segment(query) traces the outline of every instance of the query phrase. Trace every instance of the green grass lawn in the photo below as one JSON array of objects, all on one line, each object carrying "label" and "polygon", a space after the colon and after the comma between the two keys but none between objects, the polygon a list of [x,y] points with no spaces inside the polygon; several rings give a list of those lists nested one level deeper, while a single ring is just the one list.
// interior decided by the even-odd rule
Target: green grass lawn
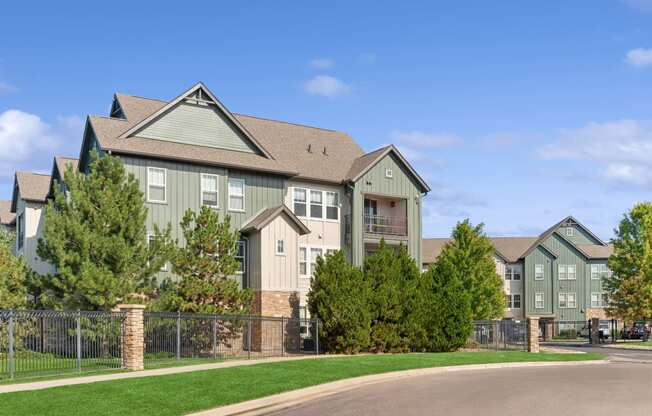
[{"label": "green grass lawn", "polygon": [[179,415],[244,401],[291,390],[358,376],[410,369],[456,365],[491,363],[540,361],[573,361],[602,359],[601,354],[569,354],[510,352],[462,352],[456,353],[386,355],[370,355],[351,357],[342,357],[269,363],[161,376],[112,381],[54,388],[46,390],[0,394],[0,415],[119,415],[123,416],[148,414],[165,415]]}]

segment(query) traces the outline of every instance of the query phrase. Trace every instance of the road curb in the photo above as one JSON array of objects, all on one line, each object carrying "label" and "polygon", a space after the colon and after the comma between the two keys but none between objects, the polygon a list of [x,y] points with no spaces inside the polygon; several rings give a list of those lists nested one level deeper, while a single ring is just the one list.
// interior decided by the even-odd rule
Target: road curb
[{"label": "road curb", "polygon": [[302,403],[362,387],[388,381],[394,381],[408,378],[452,372],[475,371],[484,370],[535,367],[568,366],[599,365],[608,364],[608,360],[595,360],[591,361],[532,362],[485,364],[466,365],[426,368],[392,372],[351,378],[273,395],[236,404],[224,406],[204,411],[189,414],[189,416],[249,416],[262,415],[296,406]]}]

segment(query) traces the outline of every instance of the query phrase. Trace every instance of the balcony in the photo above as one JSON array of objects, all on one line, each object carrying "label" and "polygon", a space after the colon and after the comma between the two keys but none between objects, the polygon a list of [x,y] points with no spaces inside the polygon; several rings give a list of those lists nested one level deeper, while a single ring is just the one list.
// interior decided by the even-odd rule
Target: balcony
[{"label": "balcony", "polygon": [[407,218],[403,217],[386,216],[378,215],[364,215],[364,230],[365,234],[384,236],[407,236]]}]

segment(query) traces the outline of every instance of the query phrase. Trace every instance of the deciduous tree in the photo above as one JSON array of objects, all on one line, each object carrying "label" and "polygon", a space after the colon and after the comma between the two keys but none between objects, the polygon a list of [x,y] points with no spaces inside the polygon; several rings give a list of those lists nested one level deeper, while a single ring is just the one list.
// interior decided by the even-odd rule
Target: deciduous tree
[{"label": "deciduous tree", "polygon": [[26,307],[27,297],[27,291],[26,287],[28,272],[28,268],[22,259],[13,255],[11,248],[14,241],[13,235],[4,229],[0,229],[0,309],[18,309]]}]

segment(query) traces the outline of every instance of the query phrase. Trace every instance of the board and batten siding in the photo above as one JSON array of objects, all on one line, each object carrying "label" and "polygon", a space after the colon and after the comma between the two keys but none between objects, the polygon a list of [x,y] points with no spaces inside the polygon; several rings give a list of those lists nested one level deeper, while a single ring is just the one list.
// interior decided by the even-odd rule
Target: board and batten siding
[{"label": "board and batten siding", "polygon": [[[278,291],[297,291],[298,287],[298,236],[299,230],[295,224],[290,223],[286,215],[280,215],[260,231],[261,249],[261,290]],[[280,255],[276,253],[276,244],[277,240],[284,240],[284,254]]]},{"label": "board and batten siding", "polygon": [[566,229],[570,227],[562,227],[557,231],[574,244],[602,244],[590,234],[585,231],[582,227],[573,224],[573,236],[566,236]]},{"label": "board and batten siding", "polygon": [[137,132],[135,136],[152,139],[233,150],[251,153],[256,153],[256,149],[249,141],[220,110],[212,106],[184,102],[177,105],[161,116],[148,126]]},{"label": "board and batten siding", "polygon": [[[148,167],[166,168],[166,203],[146,202],[148,213],[146,224],[148,233],[153,233],[155,223],[162,229],[170,224],[172,238],[177,239],[181,245],[185,243],[179,223],[187,209],[198,211],[201,205],[200,194],[201,190],[200,179],[202,173],[218,175],[218,196],[219,206],[216,210],[222,219],[225,214],[231,216],[231,225],[233,230],[239,230],[246,221],[266,208],[280,205],[283,201],[284,177],[262,173],[248,172],[221,168],[169,161],[121,156],[126,172],[134,175],[140,184],[140,189],[147,199],[147,177]],[[228,178],[237,178],[245,181],[245,212],[239,212],[228,210]]]},{"label": "board and batten siding", "polygon": [[[365,194],[402,198],[406,199],[407,209],[407,222],[408,236],[407,247],[411,256],[416,260],[417,264],[421,264],[421,234],[422,224],[421,211],[422,195],[418,184],[391,152],[380,160],[367,172],[354,183],[352,201],[352,224],[351,260],[354,265],[362,265],[364,258],[364,239],[363,220],[364,198]],[[392,169],[393,178],[386,178],[386,169]]]},{"label": "board and batten siding", "polygon": [[50,264],[41,260],[37,253],[38,240],[43,237],[44,225],[45,220],[44,203],[24,201],[21,197],[19,192],[16,207],[16,223],[18,223],[18,217],[23,214],[24,238],[23,245],[19,250],[18,247],[17,235],[14,242],[16,254],[23,257],[28,266],[37,273],[42,275],[51,273],[55,270]]},{"label": "board and batten siding", "polygon": [[[525,259],[524,266],[525,281],[524,283],[526,291],[525,298],[526,314],[534,316],[545,315],[550,315],[554,312],[553,309],[552,288],[553,284],[553,271],[554,256],[539,245],[527,255]],[[544,280],[535,280],[535,264],[544,264]],[[535,293],[544,292],[544,308],[540,309],[535,308]]]}]

